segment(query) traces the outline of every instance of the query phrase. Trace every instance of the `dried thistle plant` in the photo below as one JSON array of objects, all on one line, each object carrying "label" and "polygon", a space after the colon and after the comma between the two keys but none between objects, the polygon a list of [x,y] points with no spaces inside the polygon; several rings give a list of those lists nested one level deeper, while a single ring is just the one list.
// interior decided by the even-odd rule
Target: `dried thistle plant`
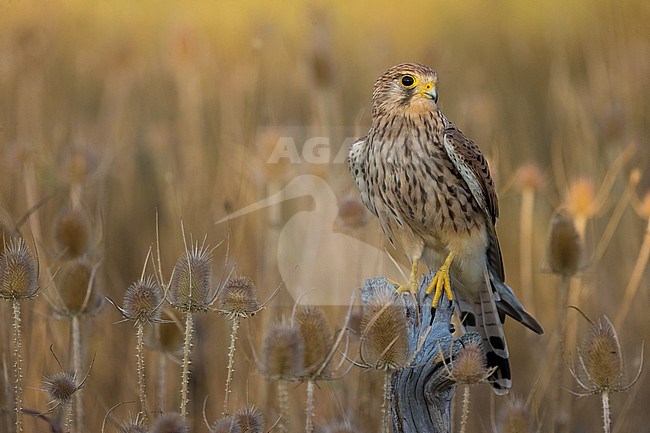
[{"label": "dried thistle plant", "polygon": [[235,412],[233,418],[241,433],[265,433],[265,421],[263,415],[255,405],[248,405]]},{"label": "dried thistle plant", "polygon": [[569,364],[569,371],[579,386],[581,391],[570,391],[577,396],[600,395],[602,404],[603,430],[607,433],[611,432],[611,417],[609,399],[611,393],[624,392],[630,389],[640,377],[643,365],[643,344],[641,350],[641,362],[635,378],[627,384],[623,384],[624,368],[621,347],[617,332],[609,319],[604,315],[600,321],[592,322],[582,311],[575,308],[591,325],[581,347],[577,352],[579,368]]},{"label": "dried thistle plant", "polygon": [[[451,365],[447,367],[449,377],[457,383],[463,386],[463,394],[460,431],[462,433],[466,431],[469,414],[470,396],[470,386],[486,382],[488,378],[494,371],[497,367],[487,368],[487,362],[479,334],[464,334],[462,342],[463,344],[455,358],[451,360]],[[444,363],[444,355],[442,358]]]},{"label": "dried thistle plant", "polygon": [[287,381],[297,381],[304,372],[305,343],[298,327],[285,320],[271,325],[263,343],[263,373],[271,380],[276,382],[280,415],[280,419],[277,425],[278,430],[282,433],[288,433],[289,429],[288,415],[289,411],[288,400]]},{"label": "dried thistle plant", "polygon": [[222,416],[226,416],[229,412],[229,399],[231,392],[234,369],[234,357],[236,346],[237,334],[240,323],[240,319],[251,316],[260,310],[260,307],[257,296],[257,291],[254,284],[250,278],[243,276],[238,277],[229,278],[217,296],[217,310],[226,315],[232,321],[232,326],[228,356],[228,362],[224,404]]},{"label": "dried thistle plant", "polygon": [[139,280],[131,284],[127,289],[123,301],[123,307],[119,307],[109,299],[123,315],[125,320],[135,321],[136,331],[136,352],[139,396],[141,406],[142,420],[145,425],[149,425],[148,418],[146,388],[144,350],[144,325],[147,324],[159,323],[164,299],[163,291],[157,281],[151,276],[144,278],[145,269],[143,267],[143,273]]},{"label": "dried thistle plant", "polygon": [[50,412],[59,407],[63,408],[64,418],[64,432],[70,432],[72,421],[72,412],[70,408],[70,403],[77,392],[84,384],[87,377],[77,384],[76,373],[60,372],[53,375],[47,376],[43,379],[43,391],[47,393],[51,400],[49,404],[53,406],[47,411]]},{"label": "dried thistle plant", "polygon": [[13,347],[12,356],[12,365],[14,385],[15,428],[17,433],[22,433],[22,399],[23,395],[22,376],[22,363],[21,346],[22,342],[20,301],[30,299],[38,294],[38,264],[31,252],[22,238],[11,238],[8,245],[4,245],[4,251],[0,259],[0,298],[7,300],[11,303],[13,313],[12,340]]},{"label": "dried thistle plant", "polygon": [[144,420],[138,416],[133,418],[126,421],[122,423],[118,426],[119,433],[148,433],[148,429]]},{"label": "dried thistle plant", "polygon": [[573,217],[565,212],[561,211],[554,216],[552,221],[549,235],[547,253],[550,270],[560,277],[560,288],[556,306],[557,322],[557,338],[554,342],[554,348],[552,352],[551,377],[555,376],[555,379],[550,379],[549,384],[556,382],[556,386],[552,386],[549,398],[557,422],[562,419],[560,411],[569,411],[570,401],[562,402],[561,400],[567,397],[559,394],[561,386],[567,386],[569,378],[565,371],[559,368],[561,348],[568,341],[575,341],[575,326],[571,327],[572,331],[568,331],[566,308],[569,303],[571,287],[571,279],[579,269],[583,254],[582,239],[576,227]]},{"label": "dried thistle plant", "polygon": [[[70,404],[84,385],[89,376],[92,366],[92,362],[86,374],[80,381],[77,378],[77,372],[72,373],[63,371],[50,375],[44,377],[42,391],[46,393],[50,398],[49,404],[51,408],[45,413],[49,413],[60,407],[63,409],[64,429],[66,433],[71,432],[72,420],[72,412]],[[49,348],[60,368],[63,369],[62,365],[52,347]]]},{"label": "dried thistle plant", "polygon": [[227,416],[221,418],[213,423],[210,427],[209,430],[210,433],[242,433],[238,425],[235,421],[232,416]]},{"label": "dried thistle plant", "polygon": [[498,419],[498,432],[503,433],[533,433],[536,431],[534,427],[534,420],[525,401],[512,395],[506,401],[499,412]]},{"label": "dried thistle plant", "polygon": [[578,270],[582,255],[582,242],[573,219],[567,214],[563,212],[559,212],[553,219],[549,236],[548,253],[548,257],[550,268],[552,272],[563,277],[572,277]]},{"label": "dried thistle plant", "polygon": [[338,204],[338,212],[335,224],[344,229],[354,229],[365,226],[368,222],[368,212],[358,195],[350,193],[343,197]]},{"label": "dried thistle plant", "polygon": [[360,357],[364,367],[383,370],[384,374],[382,413],[382,432],[389,433],[391,384],[391,375],[394,370],[406,367],[409,361],[409,340],[405,305],[403,297],[398,295],[389,285],[383,285],[371,292],[364,302],[362,318],[362,333],[360,341]]},{"label": "dried thistle plant", "polygon": [[307,381],[306,420],[306,432],[311,433],[315,430],[313,421],[314,413],[314,389],[316,380],[325,379],[331,377],[331,372],[329,355],[334,337],[331,327],[322,309],[311,305],[306,306],[299,306],[296,310],[294,316],[294,322],[298,327],[304,341],[305,347],[304,366],[305,372],[304,376]]},{"label": "dried thistle plant", "polygon": [[192,344],[193,318],[193,313],[209,310],[216,297],[211,291],[212,251],[206,244],[205,238],[200,247],[197,241],[191,249],[186,249],[185,253],[179,258],[174,268],[168,291],[171,305],[185,313],[185,331],[181,383],[181,394],[180,413],[183,418],[187,414],[190,357]]},{"label": "dried thistle plant", "polygon": [[[98,263],[93,264],[87,257],[81,257],[64,263],[54,282],[54,291],[56,300],[46,297],[56,315],[70,320],[71,332],[71,338],[70,343],[73,362],[73,369],[77,375],[81,370],[82,358],[81,319],[87,316],[97,314],[104,305],[104,299],[97,287],[97,272],[99,267]],[[81,388],[75,394],[75,418],[76,430],[83,430],[83,394]]]},{"label": "dried thistle plant", "polygon": [[66,208],[57,215],[54,222],[54,242],[60,256],[70,259],[79,258],[88,252],[91,246],[91,225],[87,214],[80,208]]}]

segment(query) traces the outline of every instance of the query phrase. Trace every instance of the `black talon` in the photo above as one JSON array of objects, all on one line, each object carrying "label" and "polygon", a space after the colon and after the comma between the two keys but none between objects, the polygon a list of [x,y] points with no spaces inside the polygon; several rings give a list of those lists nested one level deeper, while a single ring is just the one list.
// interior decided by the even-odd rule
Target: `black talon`
[{"label": "black talon", "polygon": [[431,317],[429,326],[432,326],[435,316],[436,308],[432,306],[431,309]]}]

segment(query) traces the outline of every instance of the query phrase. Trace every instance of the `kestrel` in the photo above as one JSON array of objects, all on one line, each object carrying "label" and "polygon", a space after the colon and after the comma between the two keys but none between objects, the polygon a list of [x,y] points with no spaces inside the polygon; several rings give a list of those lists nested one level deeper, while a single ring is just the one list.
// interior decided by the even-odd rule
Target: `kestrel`
[{"label": "kestrel", "polygon": [[480,149],[447,119],[438,106],[437,74],[427,66],[408,63],[391,67],[375,83],[372,98],[372,125],[367,135],[352,145],[348,162],[364,203],[379,220],[382,229],[392,245],[404,252],[413,264],[408,282],[398,286],[397,291],[417,293],[418,284],[418,266],[421,261],[437,271],[425,294],[433,294],[432,307],[437,306],[442,294],[455,303],[456,312],[465,330],[478,332],[482,336],[488,367],[496,368],[489,379],[496,394],[506,394],[511,386],[509,356],[502,326],[507,314],[539,334],[543,333],[542,327],[523,307],[505,280],[501,253],[495,226],[499,214],[497,196],[487,162]]}]

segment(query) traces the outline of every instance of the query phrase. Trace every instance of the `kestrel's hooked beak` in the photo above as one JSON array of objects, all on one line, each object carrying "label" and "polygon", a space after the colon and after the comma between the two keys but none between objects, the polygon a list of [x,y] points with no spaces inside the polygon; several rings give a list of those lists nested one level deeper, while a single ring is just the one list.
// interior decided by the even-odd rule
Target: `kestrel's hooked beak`
[{"label": "kestrel's hooked beak", "polygon": [[436,104],[438,100],[438,93],[436,84],[433,82],[429,82],[422,84],[419,88],[418,94],[426,98],[432,99]]}]

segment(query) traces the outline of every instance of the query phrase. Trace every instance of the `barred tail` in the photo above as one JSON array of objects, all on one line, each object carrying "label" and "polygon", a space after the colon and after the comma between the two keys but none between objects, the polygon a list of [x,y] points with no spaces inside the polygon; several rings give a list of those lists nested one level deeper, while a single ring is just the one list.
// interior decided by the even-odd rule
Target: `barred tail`
[{"label": "barred tail", "polygon": [[496,306],[489,274],[486,267],[485,272],[485,278],[482,282],[481,287],[477,287],[472,292],[478,294],[472,300],[456,296],[456,304],[459,311],[458,315],[465,330],[469,332],[474,331],[481,335],[488,368],[494,368],[494,372],[490,375],[488,379],[492,386],[495,393],[499,395],[507,394],[511,386],[511,373],[509,363],[509,354],[502,325],[506,315],[500,315]]}]

